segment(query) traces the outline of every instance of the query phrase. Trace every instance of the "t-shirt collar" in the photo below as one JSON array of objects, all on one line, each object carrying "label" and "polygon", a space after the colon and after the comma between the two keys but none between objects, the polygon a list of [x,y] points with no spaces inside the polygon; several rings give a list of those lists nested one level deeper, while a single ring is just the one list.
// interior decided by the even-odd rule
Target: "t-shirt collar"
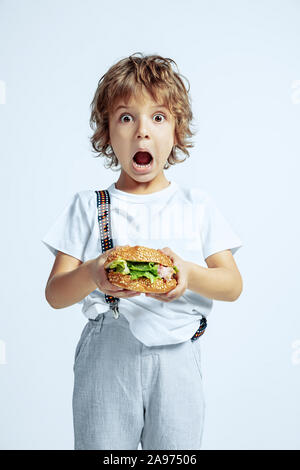
[{"label": "t-shirt collar", "polygon": [[120,190],[115,187],[115,183],[112,183],[107,189],[111,196],[127,201],[130,201],[136,203],[143,203],[152,202],[163,198],[167,198],[176,191],[178,187],[177,183],[171,179],[169,182],[170,184],[165,188],[161,190],[148,194],[135,194],[126,192]]}]

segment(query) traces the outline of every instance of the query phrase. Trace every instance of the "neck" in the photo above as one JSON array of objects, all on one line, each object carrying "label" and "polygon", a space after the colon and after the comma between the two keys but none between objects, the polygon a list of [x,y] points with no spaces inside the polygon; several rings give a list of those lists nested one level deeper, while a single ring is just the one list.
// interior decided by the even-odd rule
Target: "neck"
[{"label": "neck", "polygon": [[140,182],[135,180],[126,175],[122,171],[118,180],[115,184],[116,189],[126,192],[136,194],[150,194],[161,190],[167,188],[171,183],[166,179],[164,174],[159,175],[151,181]]}]

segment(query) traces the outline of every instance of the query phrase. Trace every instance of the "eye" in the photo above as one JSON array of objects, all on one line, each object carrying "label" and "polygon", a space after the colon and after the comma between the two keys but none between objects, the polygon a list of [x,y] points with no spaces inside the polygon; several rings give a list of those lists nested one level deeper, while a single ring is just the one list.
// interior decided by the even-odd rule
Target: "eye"
[{"label": "eye", "polygon": [[[122,122],[130,122],[128,121],[123,121],[123,118],[129,116],[131,118],[132,116],[130,114],[126,113],[127,114],[122,114],[119,119]],[[157,113],[153,116],[160,116],[164,118],[165,119],[167,118],[163,115],[165,114],[159,113]],[[156,122],[163,122],[162,120],[158,121],[156,119]]]},{"label": "eye", "polygon": [[[160,113],[156,113],[158,114],[155,114],[155,116],[161,116],[165,119],[166,119],[164,115]],[[162,121],[158,121],[159,122],[164,122]],[[157,121],[156,121],[156,122],[157,122]]]},{"label": "eye", "polygon": [[[120,116],[120,121],[123,122],[125,122],[121,119],[123,119],[123,117],[127,116],[131,116],[128,114],[124,114]],[[127,122],[128,122],[128,121],[127,120]]]}]

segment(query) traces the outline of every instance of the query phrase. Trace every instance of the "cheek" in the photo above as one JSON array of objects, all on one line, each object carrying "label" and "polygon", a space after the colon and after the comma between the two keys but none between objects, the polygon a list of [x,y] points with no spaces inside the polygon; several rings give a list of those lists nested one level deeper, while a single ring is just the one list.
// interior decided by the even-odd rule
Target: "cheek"
[{"label": "cheek", "polygon": [[128,128],[127,130],[125,126],[122,126],[117,124],[115,125],[111,125],[110,128],[110,134],[112,137],[113,138],[118,139],[118,138],[126,136],[128,133]]}]

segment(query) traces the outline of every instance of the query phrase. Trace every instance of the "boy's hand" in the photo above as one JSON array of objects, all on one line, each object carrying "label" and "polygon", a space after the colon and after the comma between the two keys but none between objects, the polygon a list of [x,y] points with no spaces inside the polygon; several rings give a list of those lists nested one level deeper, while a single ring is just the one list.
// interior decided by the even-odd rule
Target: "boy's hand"
[{"label": "boy's hand", "polygon": [[114,247],[101,254],[96,258],[90,261],[89,270],[91,278],[97,286],[97,287],[102,293],[113,296],[119,298],[127,298],[141,295],[141,292],[132,291],[128,289],[123,289],[110,283],[107,274],[107,270],[104,269],[104,265],[107,259]]},{"label": "boy's hand", "polygon": [[163,294],[155,293],[145,293],[146,296],[154,298],[161,301],[168,302],[175,300],[184,294],[185,290],[187,289],[188,283],[188,275],[189,271],[188,262],[185,261],[177,255],[170,249],[170,248],[166,247],[161,250],[158,250],[170,257],[173,263],[179,270],[176,274],[175,277],[178,283],[176,287],[167,293],[161,293]]}]

